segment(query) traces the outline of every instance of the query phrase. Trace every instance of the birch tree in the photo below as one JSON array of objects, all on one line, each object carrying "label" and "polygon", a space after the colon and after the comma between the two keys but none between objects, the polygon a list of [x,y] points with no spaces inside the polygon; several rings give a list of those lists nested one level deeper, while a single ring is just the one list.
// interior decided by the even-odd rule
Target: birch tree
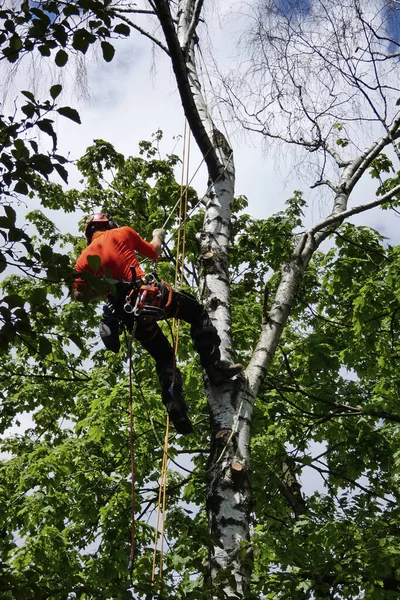
[{"label": "birch tree", "polygon": [[[346,578],[336,581],[333,567],[327,574],[316,558],[311,570],[296,554],[289,567],[300,570],[300,577],[292,584],[289,570],[280,574],[286,587],[280,593],[274,570],[285,564],[285,536],[280,532],[281,544],[272,561],[264,556],[258,557],[252,585],[254,547],[262,556],[263,546],[272,552],[272,526],[254,531],[251,514],[253,503],[250,454],[252,425],[257,434],[257,442],[268,457],[259,423],[274,427],[270,413],[279,420],[284,413],[275,394],[297,399],[305,390],[298,385],[303,373],[293,377],[291,362],[297,358],[291,342],[298,319],[306,317],[296,302],[299,297],[331,314],[334,309],[323,296],[313,299],[313,286],[306,278],[321,276],[324,265],[317,248],[348,218],[376,207],[395,207],[400,189],[393,161],[397,160],[400,117],[397,108],[398,87],[392,70],[397,52],[388,52],[379,11],[366,14],[356,1],[345,4],[319,3],[319,10],[276,11],[274,2],[255,12],[257,26],[254,74],[257,87],[256,102],[248,97],[243,100],[229,84],[232,109],[244,111],[246,125],[273,139],[294,145],[320,160],[313,164],[317,176],[314,185],[327,188],[333,194],[330,215],[300,233],[302,198],[296,194],[283,214],[260,225],[233,215],[235,179],[233,150],[209,113],[199,80],[196,52],[201,34],[199,27],[203,4],[189,0],[172,5],[163,0],[154,0],[145,9],[108,5],[82,7],[89,30],[76,25],[73,38],[64,37],[57,21],[35,14],[24,4],[24,26],[30,22],[38,29],[34,17],[41,19],[42,28],[37,36],[18,35],[9,23],[2,34],[10,41],[4,56],[14,61],[36,44],[44,56],[54,53],[59,67],[68,61],[68,48],[82,53],[99,38],[105,59],[112,59],[111,35],[127,35],[126,25],[142,34],[169,56],[185,114],[207,166],[209,181],[203,222],[197,231],[200,254],[200,286],[203,300],[220,334],[223,359],[234,358],[231,301],[230,265],[241,248],[248,261],[255,261],[245,236],[259,231],[260,246],[270,258],[266,268],[260,255],[258,282],[252,268],[252,285],[265,284],[262,304],[257,304],[263,317],[259,328],[252,328],[255,342],[242,352],[247,361],[243,376],[214,389],[205,381],[210,417],[209,459],[203,473],[207,483],[205,491],[209,534],[207,545],[210,551],[206,598],[246,598],[267,593],[284,597],[334,597],[343,592],[347,598],[372,586],[371,598],[375,592],[375,582],[362,579],[355,593]],[[313,504],[303,497],[297,476],[301,470],[278,437],[269,443],[278,447],[266,486],[276,490],[276,476],[279,490],[294,521],[292,545],[297,547],[307,535]],[[361,205],[351,206],[350,198],[360,180],[369,173],[380,179],[376,197]],[[310,410],[310,418],[339,419],[337,409],[367,418],[359,404],[332,402],[329,414]],[[77,393],[81,404],[80,429],[90,428],[93,444],[102,439],[98,422],[92,427],[83,415],[90,402],[89,395]],[[346,239],[369,246],[389,260],[385,250],[372,235],[356,242],[357,234],[345,229]],[[278,349],[291,383],[284,389],[274,382]],[[254,421],[255,399],[265,400],[268,392],[274,400],[261,420]],[[396,412],[371,407],[367,417],[396,421]],[[62,9],[54,4],[46,7],[68,19],[67,10],[79,20],[79,4]],[[381,585],[398,590],[398,575],[394,566]],[[95,597],[95,586],[69,588],[82,597]],[[268,237],[275,227],[278,241],[282,234],[286,243],[274,241],[275,251],[267,248]],[[156,22],[158,29],[147,29],[136,20],[143,15]],[[326,275],[327,289],[341,280],[333,268]],[[112,418],[101,415],[103,428],[112,430]],[[318,538],[318,522],[312,532],[317,549],[324,546]],[[308,401],[319,407],[322,400],[308,392]],[[254,296],[238,284],[245,298],[254,303]],[[112,548],[112,527],[103,544]],[[104,511],[112,515],[116,505],[110,503]],[[294,359],[287,359],[286,346],[292,348]],[[90,26],[91,9],[99,19]],[[395,298],[391,298],[394,316],[398,311]],[[104,499],[112,491],[103,489],[100,495]],[[335,547],[335,565],[341,548]],[[260,584],[260,577],[269,580],[269,585]],[[358,150],[361,138],[367,149]],[[256,461],[263,460],[256,446]],[[384,273],[388,282],[396,274]],[[371,2],[367,9],[372,12],[376,4]],[[98,383],[105,373],[98,370]],[[92,407],[91,420],[99,406]],[[101,572],[101,562],[92,567]],[[268,499],[272,491],[262,489]],[[229,245],[233,238],[239,249]],[[358,469],[355,479],[364,473]],[[309,294],[301,295],[302,286]],[[114,441],[121,436],[114,431]]]},{"label": "birch tree", "polygon": [[[274,297],[266,307],[259,339],[245,371],[245,378],[227,385],[223,392],[209,389],[208,394],[211,413],[211,450],[208,474],[208,515],[211,534],[221,541],[221,548],[215,548],[211,558],[211,576],[215,580],[219,571],[234,574],[235,585],[223,584],[226,595],[242,597],[248,595],[251,559],[249,520],[251,501],[249,481],[250,465],[250,430],[254,402],[271,364],[305,272],[315,251],[337,226],[350,216],[396,200],[400,189],[394,177],[378,188],[379,197],[359,206],[349,208],[349,199],[359,179],[382,158],[383,150],[397,151],[400,118],[397,108],[398,86],[393,75],[395,57],[387,48],[382,15],[375,2],[363,7],[356,1],[345,4],[319,2],[303,19],[303,10],[289,4],[279,11],[274,2],[263,4],[258,13],[252,73],[257,91],[255,108],[250,111],[248,96],[242,103],[245,114],[252,116],[263,135],[299,145],[309,152],[322,152],[316,186],[325,185],[334,192],[331,214],[301,234],[291,259],[282,265],[280,281]],[[206,258],[203,273],[206,304],[220,332],[224,358],[231,358],[230,307],[227,272],[230,213],[234,188],[232,152],[223,136],[209,120],[199,86],[194,52],[197,39],[195,33],[202,5],[186,3],[179,5],[176,15],[176,30],[167,4],[155,2],[154,7],[166,39],[186,115],[206,161],[213,186],[200,239],[202,257]],[[356,122],[370,126],[372,138],[364,152],[356,151],[358,141],[350,130]],[[339,175],[337,182],[327,179],[331,160]],[[185,98],[189,87],[194,105]]]}]

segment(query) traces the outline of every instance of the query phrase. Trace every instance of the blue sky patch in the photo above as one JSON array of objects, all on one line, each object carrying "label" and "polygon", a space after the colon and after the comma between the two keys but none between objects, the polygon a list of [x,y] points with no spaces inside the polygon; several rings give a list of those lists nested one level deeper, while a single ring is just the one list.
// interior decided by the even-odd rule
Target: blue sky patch
[{"label": "blue sky patch", "polygon": [[312,5],[312,0],[278,0],[278,6],[281,12],[288,18],[292,17],[297,14],[304,16],[310,13]]}]

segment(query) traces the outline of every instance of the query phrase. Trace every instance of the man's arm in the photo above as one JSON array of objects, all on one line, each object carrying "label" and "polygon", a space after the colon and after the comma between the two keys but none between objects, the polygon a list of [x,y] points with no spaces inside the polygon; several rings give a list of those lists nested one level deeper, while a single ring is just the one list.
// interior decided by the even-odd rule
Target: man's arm
[{"label": "man's arm", "polygon": [[160,228],[161,229],[155,229],[152,234],[153,236],[151,243],[155,250],[157,254],[157,259],[161,253],[162,249],[162,244],[163,244],[165,240],[166,232],[165,230]]}]

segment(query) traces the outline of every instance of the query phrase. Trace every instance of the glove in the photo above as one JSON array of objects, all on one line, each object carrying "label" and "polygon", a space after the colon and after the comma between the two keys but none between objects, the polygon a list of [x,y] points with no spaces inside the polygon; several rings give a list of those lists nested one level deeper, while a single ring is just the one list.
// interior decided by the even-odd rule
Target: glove
[{"label": "glove", "polygon": [[154,238],[155,237],[158,237],[161,243],[163,243],[165,242],[166,232],[164,229],[160,228],[159,229],[155,229],[152,234]]}]

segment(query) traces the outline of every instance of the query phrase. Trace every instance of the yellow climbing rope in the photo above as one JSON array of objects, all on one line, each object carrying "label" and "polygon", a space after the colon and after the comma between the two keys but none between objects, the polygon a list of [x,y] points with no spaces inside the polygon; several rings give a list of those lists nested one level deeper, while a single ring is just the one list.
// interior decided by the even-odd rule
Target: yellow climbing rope
[{"label": "yellow climbing rope", "polygon": [[[185,118],[184,127],[183,146],[182,169],[178,219],[178,235],[176,248],[175,269],[175,289],[182,288],[184,280],[184,269],[186,238],[186,226],[188,206],[189,173],[190,151],[190,131],[187,124],[187,120]],[[160,477],[154,545],[152,571],[152,582],[154,582],[157,562],[157,548],[160,539],[159,559],[158,563],[160,580],[162,579],[165,529],[166,500],[167,492],[168,444],[169,446],[169,418],[167,414],[165,439],[163,453],[163,457]],[[175,359],[178,355],[179,333],[180,321],[173,318],[172,331]]]}]

